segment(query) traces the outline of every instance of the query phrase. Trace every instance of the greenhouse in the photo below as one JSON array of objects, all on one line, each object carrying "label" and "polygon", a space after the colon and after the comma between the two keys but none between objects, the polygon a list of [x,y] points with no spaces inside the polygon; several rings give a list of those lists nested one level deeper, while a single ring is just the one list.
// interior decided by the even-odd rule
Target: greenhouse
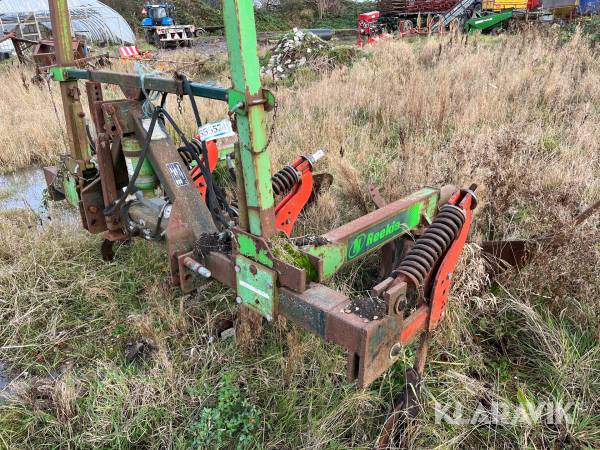
[{"label": "greenhouse", "polygon": [[[93,0],[68,0],[69,8],[71,15],[73,36],[84,38],[89,42],[99,45],[110,44],[135,44],[135,35],[131,27],[119,13],[99,1]],[[33,40],[38,40],[51,37],[52,30],[47,0],[0,0],[0,35],[9,32],[14,32],[21,38]],[[9,41],[4,43],[0,47],[10,45]],[[0,48],[1,51],[11,50],[6,48]]]}]

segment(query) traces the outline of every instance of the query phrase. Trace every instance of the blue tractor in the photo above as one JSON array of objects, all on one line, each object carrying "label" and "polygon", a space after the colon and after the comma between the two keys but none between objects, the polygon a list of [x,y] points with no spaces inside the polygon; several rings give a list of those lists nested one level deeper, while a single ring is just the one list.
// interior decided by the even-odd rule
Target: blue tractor
[{"label": "blue tractor", "polygon": [[159,48],[176,47],[191,47],[196,36],[196,28],[192,25],[176,25],[172,17],[174,10],[174,5],[166,3],[159,4],[146,4],[143,11],[144,18],[141,25],[145,30],[145,38],[147,42],[154,45]]}]

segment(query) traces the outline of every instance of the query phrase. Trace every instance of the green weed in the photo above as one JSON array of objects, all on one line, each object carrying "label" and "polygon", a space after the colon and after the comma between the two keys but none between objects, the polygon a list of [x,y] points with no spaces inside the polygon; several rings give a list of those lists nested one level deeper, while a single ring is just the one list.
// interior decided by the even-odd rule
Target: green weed
[{"label": "green weed", "polygon": [[260,412],[256,406],[250,403],[236,383],[234,374],[230,372],[225,372],[217,386],[216,405],[203,408],[198,421],[192,428],[191,432],[193,436],[192,447],[197,448],[213,448],[217,449],[226,448],[247,449],[256,445],[256,436],[261,426],[262,421]]}]

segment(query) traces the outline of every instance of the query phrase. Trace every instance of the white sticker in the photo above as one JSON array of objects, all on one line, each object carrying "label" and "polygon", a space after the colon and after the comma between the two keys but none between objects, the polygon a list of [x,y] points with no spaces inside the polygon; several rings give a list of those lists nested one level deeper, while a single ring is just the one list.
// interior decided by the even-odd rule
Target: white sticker
[{"label": "white sticker", "polygon": [[203,142],[216,140],[221,139],[232,136],[236,136],[232,128],[231,121],[228,119],[224,119],[224,120],[217,122],[207,124],[199,128],[198,133],[201,141]]},{"label": "white sticker", "polygon": [[188,186],[188,178],[179,163],[175,162],[173,163],[168,163],[167,168],[172,178],[175,182],[178,187]]},{"label": "white sticker", "polygon": [[[151,140],[153,141],[158,140],[167,139],[168,137],[167,133],[162,129],[159,122],[157,121],[153,130],[153,132]],[[150,126],[152,121],[153,120],[148,118],[142,120],[142,124],[144,128],[147,132],[150,130]]]}]

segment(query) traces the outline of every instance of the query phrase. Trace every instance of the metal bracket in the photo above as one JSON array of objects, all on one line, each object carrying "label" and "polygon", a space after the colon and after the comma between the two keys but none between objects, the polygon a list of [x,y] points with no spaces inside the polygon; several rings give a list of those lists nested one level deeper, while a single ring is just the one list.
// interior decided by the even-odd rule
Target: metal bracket
[{"label": "metal bracket", "polygon": [[275,108],[276,102],[275,95],[270,91],[262,88],[262,96],[249,96],[245,93],[230,89],[228,92],[228,100],[229,110],[231,114],[236,113],[243,115],[247,115],[249,106],[254,106],[262,104],[264,105],[265,111],[270,112]]},{"label": "metal bracket", "polygon": [[70,81],[71,79],[68,74],[67,71],[68,68],[62,67],[51,67],[49,71],[50,74],[53,80],[59,82],[63,82]]},{"label": "metal bracket", "polygon": [[276,300],[277,302],[276,287],[277,273],[239,254],[236,258],[236,264],[235,269],[236,275],[237,299],[238,303],[243,304],[258,312],[269,321],[273,319],[276,309]]}]

